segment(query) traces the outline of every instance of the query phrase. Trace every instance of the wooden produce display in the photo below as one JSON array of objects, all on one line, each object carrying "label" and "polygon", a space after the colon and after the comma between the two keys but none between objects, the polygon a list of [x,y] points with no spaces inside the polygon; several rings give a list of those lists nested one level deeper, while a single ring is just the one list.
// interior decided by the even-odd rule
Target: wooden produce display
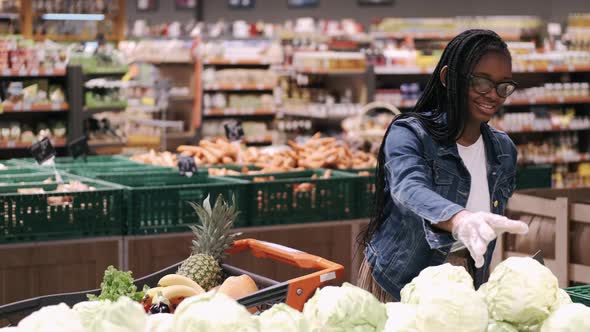
[{"label": "wooden produce display", "polygon": [[507,210],[508,216],[514,219],[519,219],[529,223],[529,233],[525,235],[506,235],[498,241],[494,262],[498,262],[511,256],[532,255],[542,249],[546,264],[558,278],[561,287],[565,287],[572,283],[590,283],[590,189],[576,189],[554,190],[546,189],[544,190],[532,190],[516,193],[509,202]]}]

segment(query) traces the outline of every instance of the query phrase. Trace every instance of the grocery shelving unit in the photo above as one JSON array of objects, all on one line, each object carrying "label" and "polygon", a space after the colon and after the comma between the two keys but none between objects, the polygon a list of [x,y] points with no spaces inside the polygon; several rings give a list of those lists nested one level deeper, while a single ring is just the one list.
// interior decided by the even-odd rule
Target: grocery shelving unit
[{"label": "grocery shelving unit", "polygon": [[[52,138],[52,143],[59,154],[64,154],[68,141],[72,139],[71,134],[75,127],[75,110],[72,106],[74,102],[75,96],[70,89],[70,83],[71,77],[66,69],[56,68],[57,69],[35,70],[3,70],[0,76],[0,82],[15,81],[24,81],[34,79],[47,79],[54,83],[61,85],[64,89],[66,97],[66,101],[59,103],[53,103],[33,104],[21,102],[15,105],[10,105],[0,106],[0,121],[5,122],[18,122],[33,127],[38,123],[56,120],[66,122],[67,133],[67,137],[63,138]],[[30,152],[28,150],[33,142],[26,142],[0,139],[0,159],[30,156]]]}]

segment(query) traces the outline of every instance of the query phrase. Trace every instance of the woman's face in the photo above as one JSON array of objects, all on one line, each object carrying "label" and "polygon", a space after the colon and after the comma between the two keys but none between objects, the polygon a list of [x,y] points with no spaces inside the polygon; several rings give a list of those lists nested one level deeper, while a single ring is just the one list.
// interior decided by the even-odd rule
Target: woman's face
[{"label": "woman's face", "polygon": [[478,88],[481,92],[481,85],[489,85],[491,80],[495,84],[512,80],[512,70],[510,58],[500,52],[489,52],[483,56],[475,66],[470,79],[468,97],[468,107],[470,122],[478,122],[480,123],[487,122],[499,111],[506,99],[505,97],[499,96],[495,87],[486,93],[477,92]]}]

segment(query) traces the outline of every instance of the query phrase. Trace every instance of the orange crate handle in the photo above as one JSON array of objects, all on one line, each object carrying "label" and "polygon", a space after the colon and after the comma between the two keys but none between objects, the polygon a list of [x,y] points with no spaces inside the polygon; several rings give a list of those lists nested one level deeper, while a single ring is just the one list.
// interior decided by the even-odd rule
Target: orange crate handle
[{"label": "orange crate handle", "polygon": [[262,258],[269,258],[275,260],[304,269],[314,269],[318,271],[312,273],[304,276],[288,280],[289,286],[286,303],[297,310],[301,311],[306,301],[312,296],[316,289],[334,281],[335,280],[343,280],[344,270],[343,266],[320,257],[313,255],[281,245],[253,239],[242,239],[234,242],[232,247],[226,251],[231,254],[250,250],[255,257]]}]

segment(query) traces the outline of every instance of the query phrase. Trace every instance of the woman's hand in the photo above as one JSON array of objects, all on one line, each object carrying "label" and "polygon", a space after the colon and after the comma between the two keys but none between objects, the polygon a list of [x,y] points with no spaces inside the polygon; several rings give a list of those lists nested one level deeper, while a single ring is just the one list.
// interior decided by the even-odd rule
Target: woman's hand
[{"label": "woman's hand", "polygon": [[505,232],[516,234],[526,234],[528,231],[528,225],[523,222],[509,219],[506,217],[495,214],[484,212],[478,212],[474,213],[466,210],[462,210],[451,218],[452,232],[453,236],[456,240],[460,241],[466,246],[475,262],[475,266],[478,268],[482,267],[485,261],[484,256],[487,250],[488,244],[498,236]]}]

